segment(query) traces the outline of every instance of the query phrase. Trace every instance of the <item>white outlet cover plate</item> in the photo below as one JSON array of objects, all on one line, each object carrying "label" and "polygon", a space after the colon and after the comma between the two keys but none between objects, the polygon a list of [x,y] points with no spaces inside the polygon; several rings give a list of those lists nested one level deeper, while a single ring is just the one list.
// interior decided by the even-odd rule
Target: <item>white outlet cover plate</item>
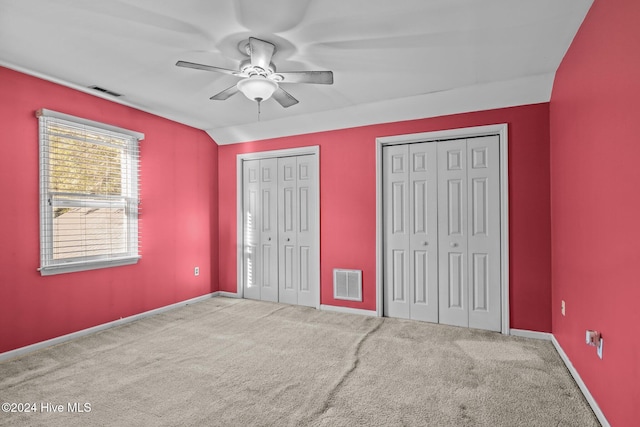
[{"label": "white outlet cover plate", "polygon": [[599,358],[602,359],[603,357],[603,347],[604,341],[601,337],[599,343],[599,344],[597,347],[597,353]]}]

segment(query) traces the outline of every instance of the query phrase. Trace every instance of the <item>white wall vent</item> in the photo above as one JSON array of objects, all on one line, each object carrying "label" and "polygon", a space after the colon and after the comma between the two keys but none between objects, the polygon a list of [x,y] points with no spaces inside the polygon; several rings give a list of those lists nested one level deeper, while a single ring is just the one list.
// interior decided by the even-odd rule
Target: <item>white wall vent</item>
[{"label": "white wall vent", "polygon": [[362,301],[362,270],[333,269],[334,299],[343,300]]}]

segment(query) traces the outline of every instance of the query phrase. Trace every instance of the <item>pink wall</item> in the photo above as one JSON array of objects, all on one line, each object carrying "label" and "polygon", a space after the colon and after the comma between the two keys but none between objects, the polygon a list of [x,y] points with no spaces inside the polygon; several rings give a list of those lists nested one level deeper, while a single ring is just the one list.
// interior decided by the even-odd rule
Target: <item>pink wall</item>
[{"label": "pink wall", "polygon": [[[550,107],[551,145],[552,295],[553,332],[611,424],[615,426],[630,426],[640,424],[640,343],[638,336],[640,320],[640,194],[640,57],[638,50],[640,43],[640,3],[636,0],[596,0],[557,72]],[[585,329],[600,329],[605,340],[603,360],[598,359],[594,348],[584,345]],[[566,317],[560,314],[561,300],[566,300]]]},{"label": "pink wall", "polygon": [[[376,261],[376,186],[375,137],[502,123],[509,123],[510,196],[510,235],[511,327],[550,332],[551,322],[549,183],[549,140],[548,103],[526,106],[317,133],[219,147],[219,216],[220,290],[236,292],[236,155],[242,153],[314,145],[320,145],[321,239],[321,303],[371,310],[376,308],[376,285],[375,281]],[[363,302],[335,301],[332,296],[332,270],[337,267],[363,269]]]},{"label": "pink wall", "polygon": [[[191,298],[217,290],[217,146],[204,132],[39,79],[0,67],[0,187],[3,203],[0,213],[0,352],[6,351]],[[39,265],[38,122],[33,113],[40,108],[45,108],[142,132],[147,136],[141,144],[142,258],[137,265],[44,277],[36,271]],[[193,269],[197,265],[201,270],[200,276],[194,278]]]}]

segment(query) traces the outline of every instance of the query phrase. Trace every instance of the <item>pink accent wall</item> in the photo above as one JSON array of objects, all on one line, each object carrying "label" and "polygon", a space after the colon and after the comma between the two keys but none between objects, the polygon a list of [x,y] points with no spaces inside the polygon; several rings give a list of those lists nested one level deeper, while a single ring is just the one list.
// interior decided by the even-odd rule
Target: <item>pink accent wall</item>
[{"label": "pink accent wall", "polygon": [[[236,239],[236,155],[242,153],[315,145],[320,145],[321,304],[341,306],[370,310],[376,309],[376,159],[376,137],[503,123],[509,123],[510,247],[510,280],[511,328],[551,332],[550,304],[551,300],[550,266],[549,165],[549,116],[548,103],[533,105],[331,131],[219,147],[219,218],[220,290],[235,292],[237,288]],[[350,302],[333,299],[332,272],[334,268],[363,269],[363,302]]]},{"label": "pink accent wall", "polygon": [[[551,146],[552,292],[553,332],[612,426],[639,425],[640,421],[640,242],[640,64],[639,48],[640,44],[640,3],[636,0],[596,0],[577,34],[556,75],[550,106]],[[599,359],[594,348],[584,345],[585,329],[598,329],[605,340],[603,361]],[[560,315],[561,299],[566,301],[566,316]]]},{"label": "pink accent wall", "polygon": [[[3,202],[0,212],[0,353],[31,344],[209,293],[217,290],[218,264],[217,225],[217,146],[205,132],[27,75],[0,67],[0,192]],[[36,270],[39,266],[38,123],[33,113],[41,107],[145,133],[145,140],[141,142],[142,258],[136,265],[43,277]],[[194,277],[194,266],[200,266],[200,276]]]}]

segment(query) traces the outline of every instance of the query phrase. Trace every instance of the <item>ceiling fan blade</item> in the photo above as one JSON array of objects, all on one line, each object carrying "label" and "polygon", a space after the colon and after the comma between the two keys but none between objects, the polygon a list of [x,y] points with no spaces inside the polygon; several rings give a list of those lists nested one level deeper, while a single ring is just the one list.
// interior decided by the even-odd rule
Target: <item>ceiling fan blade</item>
[{"label": "ceiling fan blade", "polygon": [[234,95],[239,91],[236,84],[226,89],[211,97],[209,98],[212,100],[225,100]]},{"label": "ceiling fan blade", "polygon": [[276,73],[283,77],[282,83],[299,83],[322,84],[333,84],[333,72],[329,71],[302,71],[298,72],[282,72]]},{"label": "ceiling fan blade", "polygon": [[208,71],[219,72],[225,74],[233,75],[237,76],[241,74],[237,71],[201,64],[184,61],[177,61],[176,66],[195,69],[203,70]]},{"label": "ceiling fan blade", "polygon": [[273,93],[272,97],[281,105],[281,106],[285,108],[289,107],[298,103],[299,101],[290,94],[280,87]]},{"label": "ceiling fan blade", "polygon": [[263,70],[267,70],[271,61],[271,59],[275,51],[275,47],[273,44],[266,41],[251,37],[250,36],[249,41],[251,64],[253,65],[262,68]]}]

